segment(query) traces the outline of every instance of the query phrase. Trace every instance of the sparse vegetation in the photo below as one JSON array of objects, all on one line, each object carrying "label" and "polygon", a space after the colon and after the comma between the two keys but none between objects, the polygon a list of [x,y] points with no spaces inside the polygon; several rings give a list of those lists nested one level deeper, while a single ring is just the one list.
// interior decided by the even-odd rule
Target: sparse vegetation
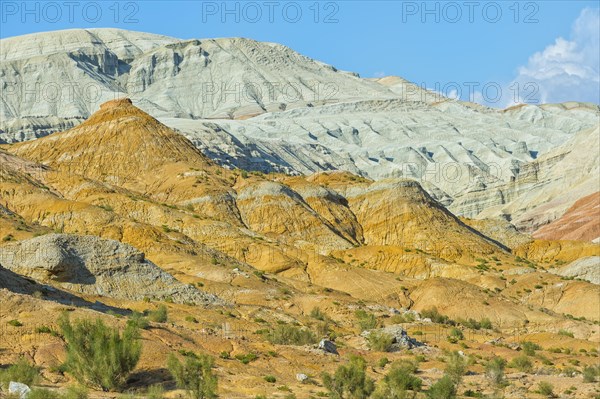
[{"label": "sparse vegetation", "polygon": [[555,395],[553,391],[554,389],[553,385],[546,381],[542,381],[538,383],[538,387],[537,392],[542,395],[547,397],[550,398],[554,397]]},{"label": "sparse vegetation", "polygon": [[99,317],[95,321],[83,319],[71,323],[67,315],[63,314],[58,322],[66,343],[67,359],[64,365],[67,371],[80,382],[95,388],[105,391],[119,389],[123,386],[127,378],[138,362],[141,352],[138,329],[129,323],[122,334],[117,328],[107,327]]},{"label": "sparse vegetation", "polygon": [[453,351],[447,356],[446,361],[446,366],[445,371],[446,375],[450,377],[452,381],[456,386],[460,385],[465,374],[467,370],[467,360],[457,351]]},{"label": "sparse vegetation", "polygon": [[564,329],[560,329],[558,332],[558,335],[565,336],[572,338],[574,338],[574,334],[570,331]]},{"label": "sparse vegetation", "polygon": [[366,361],[361,357],[355,356],[351,356],[349,362],[345,365],[340,365],[333,375],[324,372],[322,376],[324,385],[329,392],[329,397],[333,399],[367,399],[375,389],[375,385],[373,380],[366,375]]},{"label": "sparse vegetation", "polygon": [[456,327],[452,327],[454,328],[451,328],[447,337],[448,341],[452,343],[456,343],[460,340],[464,340],[464,335],[462,331]]},{"label": "sparse vegetation", "polygon": [[244,364],[248,364],[253,361],[257,359],[258,357],[256,354],[252,353],[249,353],[245,354],[238,354],[234,357],[242,363]]},{"label": "sparse vegetation", "polygon": [[450,376],[444,375],[442,378],[432,385],[427,393],[427,399],[452,399],[456,398],[457,389]]},{"label": "sparse vegetation", "polygon": [[317,342],[317,338],[313,332],[305,328],[301,328],[293,325],[282,324],[277,326],[268,332],[266,337],[269,342],[274,344],[291,345],[302,345],[313,344]]},{"label": "sparse vegetation", "polygon": [[217,389],[218,381],[216,376],[212,371],[214,362],[213,358],[207,355],[203,355],[186,356],[183,363],[174,355],[170,355],[168,362],[168,369],[175,380],[178,387],[187,391],[190,399],[210,399],[217,398]]},{"label": "sparse vegetation", "polygon": [[521,347],[523,351],[524,354],[528,356],[535,356],[536,352],[536,350],[542,350],[541,346],[535,343],[527,341],[521,343]]},{"label": "sparse vegetation", "polygon": [[10,381],[19,382],[28,385],[36,384],[39,380],[39,369],[33,365],[23,357],[21,357],[13,364],[7,368],[0,371],[0,385],[5,388],[7,387]]},{"label": "sparse vegetation", "polygon": [[432,308],[424,310],[421,313],[421,317],[424,318],[429,318],[432,322],[442,324],[455,325],[453,324],[457,324],[447,316],[440,314],[436,307],[432,307]]},{"label": "sparse vegetation", "polygon": [[371,331],[367,338],[368,345],[371,350],[382,352],[388,352],[392,349],[393,339],[391,335],[381,331]]},{"label": "sparse vegetation", "polygon": [[533,365],[530,359],[525,355],[521,355],[512,359],[508,366],[516,369],[522,372],[529,373],[533,370]]},{"label": "sparse vegetation", "polygon": [[365,311],[360,309],[355,312],[355,316],[360,330],[363,331],[373,329],[377,327],[378,323],[377,319],[374,314]]},{"label": "sparse vegetation", "polygon": [[488,361],[485,365],[485,371],[486,377],[494,386],[500,387],[505,384],[505,375],[504,373],[506,365],[506,360],[499,357],[494,357]]},{"label": "sparse vegetation", "polygon": [[583,381],[586,383],[592,383],[597,382],[600,378],[600,365],[595,365],[597,366],[589,366],[584,368],[582,372],[583,377]]},{"label": "sparse vegetation", "polygon": [[168,319],[168,311],[166,306],[164,305],[160,305],[156,310],[152,311],[147,311],[147,316],[150,321],[158,323],[163,323],[167,321]]},{"label": "sparse vegetation", "polygon": [[420,392],[422,385],[422,381],[414,375],[415,369],[414,365],[408,362],[395,362],[392,366],[388,374],[379,382],[373,395],[373,399],[407,399],[415,396],[416,392]]}]

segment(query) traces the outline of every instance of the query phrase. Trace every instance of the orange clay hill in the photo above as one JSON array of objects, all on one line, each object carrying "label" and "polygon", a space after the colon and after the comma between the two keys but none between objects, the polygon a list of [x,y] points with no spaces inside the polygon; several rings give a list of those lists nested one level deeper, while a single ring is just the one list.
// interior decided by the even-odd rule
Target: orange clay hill
[{"label": "orange clay hill", "polygon": [[[597,377],[600,307],[597,282],[591,262],[599,256],[590,217],[596,197],[576,204],[561,220],[560,235],[549,234],[550,224],[535,233],[535,240],[503,220],[459,220],[410,179],[371,180],[342,171],[308,176],[267,175],[223,168],[210,161],[185,138],[134,106],[128,98],[107,102],[85,122],[75,128],[32,141],[0,147],[0,356],[2,393],[20,374],[32,364],[38,377],[26,381],[44,397],[59,397],[78,382],[88,387],[89,398],[117,398],[123,390],[138,398],[174,398],[187,393],[169,355],[190,363],[204,353],[215,360],[209,373],[219,380],[215,390],[221,398],[301,398],[336,397],[323,372],[332,373],[358,355],[366,361],[366,378],[374,381],[372,398],[389,398],[394,371],[402,364],[422,382],[410,397],[423,398],[439,389],[435,384],[462,358],[466,366],[455,380],[459,396],[500,395],[507,398],[540,397],[538,383],[550,382],[554,393],[581,399],[597,396]],[[111,328],[139,327],[141,355],[117,385],[109,386],[76,371],[67,356],[74,343],[59,321],[67,313],[71,321],[100,319]],[[492,381],[485,367],[495,355],[505,359],[504,382]],[[108,353],[97,355],[111,357],[110,346],[99,346]],[[331,341],[319,349],[321,338]]]}]

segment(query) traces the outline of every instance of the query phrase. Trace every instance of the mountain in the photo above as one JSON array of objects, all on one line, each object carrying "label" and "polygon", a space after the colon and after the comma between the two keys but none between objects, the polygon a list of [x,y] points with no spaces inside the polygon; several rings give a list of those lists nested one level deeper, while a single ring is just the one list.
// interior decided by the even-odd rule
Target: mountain
[{"label": "mountain", "polygon": [[[467,356],[486,358],[497,355],[510,359],[523,353],[518,343],[524,336],[548,350],[530,360],[539,368],[549,361],[559,365],[567,356],[582,365],[594,365],[593,349],[600,338],[597,309],[600,305],[594,267],[600,246],[592,242],[534,240],[504,220],[458,218],[416,181],[400,177],[372,179],[345,171],[326,171],[308,175],[251,172],[223,167],[200,151],[192,142],[140,108],[135,100],[123,98],[102,103],[88,119],[69,129],[29,141],[0,146],[0,320],[4,325],[1,364],[12,364],[23,354],[43,370],[44,384],[59,391],[69,384],[73,373],[56,370],[66,353],[57,320],[67,310],[73,319],[100,319],[113,328],[138,323],[143,349],[139,365],[127,381],[128,390],[144,391],[153,384],[163,384],[169,397],[177,394],[165,369],[169,355],[187,357],[202,353],[214,358],[220,396],[235,399],[292,392],[298,397],[327,396],[322,386],[299,380],[298,374],[312,375],[316,382],[323,371],[332,372],[354,354],[366,357],[369,375],[378,380],[388,372],[379,360],[384,356],[394,361],[412,361],[419,355],[419,373],[427,390],[441,375],[443,353],[461,350]],[[386,353],[370,344],[364,335],[381,327],[427,344]],[[492,394],[481,364],[473,364],[463,386]],[[512,384],[534,385],[537,376],[519,372],[510,362],[506,378]],[[336,342],[338,356],[317,349],[321,337]],[[571,387],[582,377],[549,377]],[[593,384],[581,384],[581,398],[593,395]],[[521,397],[523,390],[507,391],[507,398]],[[92,392],[93,397],[106,397],[106,393]],[[464,336],[453,340],[457,328]]]},{"label": "mountain", "polygon": [[140,108],[185,136],[205,155],[222,166],[253,171],[309,174],[322,171],[343,170],[375,180],[398,177],[416,179],[432,197],[462,216],[482,218],[504,216],[531,230],[558,217],[580,197],[569,197],[543,220],[528,223],[523,212],[552,200],[547,196],[526,196],[528,186],[520,183],[528,172],[542,164],[541,157],[552,157],[551,152],[565,152],[577,133],[590,129],[596,136],[600,109],[597,105],[572,102],[562,104],[522,105],[500,110],[448,99],[398,77],[366,79],[304,56],[284,46],[239,38],[183,40],[156,35],[111,29],[90,29],[49,32],[0,40],[0,83],[3,88],[0,106],[0,142],[18,142],[43,136],[79,125],[105,101],[127,96]]}]

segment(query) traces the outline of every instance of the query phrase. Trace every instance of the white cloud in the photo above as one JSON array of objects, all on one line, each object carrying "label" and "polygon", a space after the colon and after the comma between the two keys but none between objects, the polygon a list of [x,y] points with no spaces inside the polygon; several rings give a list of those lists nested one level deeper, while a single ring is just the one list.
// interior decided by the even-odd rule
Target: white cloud
[{"label": "white cloud", "polygon": [[373,76],[376,78],[382,78],[388,76],[384,73],[386,72],[375,72]]},{"label": "white cloud", "polygon": [[[578,101],[600,103],[600,8],[585,8],[574,22],[569,40],[560,37],[556,39],[554,44],[547,46],[543,51],[537,52],[530,57],[527,64],[518,68],[518,75],[507,89],[507,97],[515,97],[518,92],[518,98],[506,98],[509,106],[515,102],[531,102],[536,99],[541,103],[548,103],[570,101]],[[524,87],[529,83],[529,88]]]}]

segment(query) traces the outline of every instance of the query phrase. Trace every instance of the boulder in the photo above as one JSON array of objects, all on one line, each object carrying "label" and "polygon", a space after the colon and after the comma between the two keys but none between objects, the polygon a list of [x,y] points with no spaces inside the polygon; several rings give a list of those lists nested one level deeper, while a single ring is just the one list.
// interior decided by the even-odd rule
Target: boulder
[{"label": "boulder", "polygon": [[17,382],[11,381],[10,381],[8,390],[9,394],[14,395],[18,395],[20,399],[26,399],[31,391],[31,389],[25,384]]},{"label": "boulder", "polygon": [[335,344],[331,341],[324,339],[322,339],[317,348],[327,353],[338,354],[337,348]]},{"label": "boulder", "polygon": [[399,325],[393,325],[383,328],[374,330],[364,331],[361,335],[366,338],[374,331],[376,331],[390,335],[393,338],[392,343],[392,350],[407,349],[412,349],[418,347],[425,346],[425,344],[416,340],[408,335],[406,331]]}]

